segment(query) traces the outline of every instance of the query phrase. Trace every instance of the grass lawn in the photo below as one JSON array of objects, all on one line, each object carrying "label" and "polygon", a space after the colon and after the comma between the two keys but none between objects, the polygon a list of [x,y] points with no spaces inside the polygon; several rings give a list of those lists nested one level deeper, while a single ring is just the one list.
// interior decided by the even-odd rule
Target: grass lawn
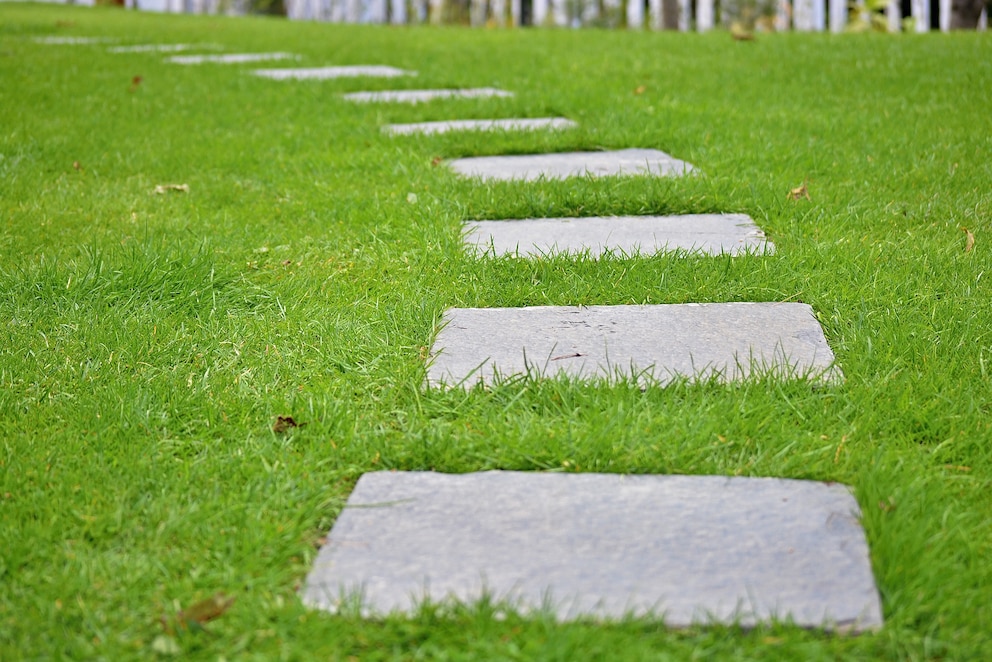
[{"label": "grass lawn", "polygon": [[[0,659],[574,659],[992,659],[992,38],[988,35],[760,35],[754,43],[735,43],[727,34],[519,31],[338,26],[277,20],[148,15],[112,10],[0,3]],[[546,618],[494,617],[490,608],[425,608],[416,618],[367,621],[303,609],[295,592],[355,481],[363,472],[387,469],[463,472],[494,469],[775,476],[851,484],[861,507],[887,623],[879,633],[845,637],[787,627],[668,629],[648,621],[558,624]],[[801,300],[815,308],[847,381],[829,388],[756,379],[742,385],[678,384],[663,389],[550,381],[453,392],[424,391],[424,355],[445,307],[704,302]],[[716,212],[748,212],[776,243],[776,255],[734,258],[472,259],[459,245],[462,218]],[[700,177],[472,185],[436,164],[437,157],[622,147],[658,147],[699,167]],[[387,64],[420,71],[405,79],[277,82],[244,74],[252,65],[172,66],[158,53],[112,54],[102,45],[45,45],[31,39],[47,35],[112,37],[120,43],[210,43],[223,52],[286,50],[301,54],[299,65]],[[379,131],[383,122],[559,115],[581,124],[566,132],[390,138]],[[495,85],[517,97],[395,106],[349,104],[339,97],[348,90]],[[179,627],[176,612],[218,592],[237,596],[232,608],[202,629]],[[280,434],[271,429],[280,414],[307,424]],[[811,199],[790,200],[788,191],[806,182]],[[189,192],[152,193],[161,184],[188,184]]]}]

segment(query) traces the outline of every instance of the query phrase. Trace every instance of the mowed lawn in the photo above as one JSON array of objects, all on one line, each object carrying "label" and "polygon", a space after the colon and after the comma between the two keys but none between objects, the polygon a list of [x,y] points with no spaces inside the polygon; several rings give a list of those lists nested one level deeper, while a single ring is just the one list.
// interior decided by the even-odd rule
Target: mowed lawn
[{"label": "mowed lawn", "polygon": [[[753,42],[734,42],[727,33],[695,34],[344,26],[255,18],[194,17],[2,3],[0,7],[0,659],[810,659],[991,659],[992,647],[992,39],[989,35],[761,35]],[[307,611],[295,592],[359,475],[387,469],[453,472],[505,470],[771,476],[850,484],[861,508],[887,624],[877,633],[847,636],[788,627],[667,629],[653,620],[565,623],[482,607],[427,606],[415,617],[366,620]],[[760,379],[737,385],[678,383],[665,388],[526,381],[451,393],[424,389],[425,357],[447,307],[708,302],[801,300],[814,308],[846,379],[833,387]],[[703,212],[750,213],[778,248],[774,255],[474,259],[461,246],[462,219]],[[457,179],[441,162],[454,156],[627,147],[659,148],[696,166],[702,174],[682,179],[613,179],[483,185]],[[32,40],[44,36],[97,36],[123,44],[192,43],[220,52],[289,51],[300,55],[297,65],[388,64],[420,72],[403,79],[281,83],[246,74],[253,65],[173,65],[161,53],[113,54],[100,45],[49,45]],[[573,118],[580,128],[554,133],[388,137],[381,124],[442,119],[550,116]],[[494,85],[517,93],[513,98],[391,106],[349,104],[340,97],[348,90]],[[220,592],[236,601],[203,627],[177,613]],[[290,416],[301,426],[273,431],[278,416]],[[188,191],[153,192],[158,185],[188,185]],[[805,184],[810,198],[788,195]]]}]

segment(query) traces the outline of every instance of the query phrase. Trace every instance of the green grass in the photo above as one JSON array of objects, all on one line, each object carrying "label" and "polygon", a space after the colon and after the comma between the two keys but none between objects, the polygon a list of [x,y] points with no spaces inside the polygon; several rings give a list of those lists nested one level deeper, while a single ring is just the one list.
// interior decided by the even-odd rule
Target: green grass
[{"label": "green grass", "polygon": [[[238,596],[233,608],[200,631],[177,631],[173,651],[191,659],[911,659],[990,659],[992,650],[992,43],[986,35],[761,35],[755,43],[734,43],[727,35],[352,27],[271,20],[170,16],[2,3],[0,24],[0,659],[151,659],[162,645],[160,620],[220,590]],[[851,638],[786,627],[668,629],[647,621],[558,624],[543,618],[493,617],[491,609],[427,608],[414,618],[367,621],[306,611],[294,593],[354,482],[365,471],[388,469],[460,472],[497,469],[772,476],[837,481],[852,485],[861,507],[887,623],[880,632]],[[643,392],[626,384],[515,383],[488,391],[425,392],[422,354],[445,307],[742,301],[804,301],[815,308],[847,379],[841,386],[815,389],[801,383],[683,384]],[[460,220],[466,218],[712,211],[749,212],[776,243],[777,255],[734,258],[472,260],[460,248]],[[431,161],[441,156],[598,148],[658,147],[701,168],[699,177],[470,185]],[[160,54],[115,55],[98,46],[45,46],[29,38],[48,34],[112,36],[125,43],[209,41],[228,51],[293,50],[303,65],[382,63],[419,70],[417,78],[389,81],[273,82],[244,74],[245,66],[169,66]],[[381,123],[440,119],[564,115],[581,123],[578,130],[549,134],[389,138],[379,131]],[[485,85],[514,90],[513,99],[451,101],[408,107],[347,104],[338,95],[358,89]],[[270,430],[277,414],[308,423],[282,436]],[[190,192],[153,195],[155,185],[188,183]],[[806,180],[812,200],[791,201],[786,193]],[[976,237],[969,253],[963,226]]]}]

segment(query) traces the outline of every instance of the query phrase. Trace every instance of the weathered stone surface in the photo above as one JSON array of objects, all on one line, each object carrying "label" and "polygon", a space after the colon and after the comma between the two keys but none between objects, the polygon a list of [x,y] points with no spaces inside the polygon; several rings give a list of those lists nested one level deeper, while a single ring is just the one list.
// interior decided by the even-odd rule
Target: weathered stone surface
[{"label": "weathered stone surface", "polygon": [[501,97],[512,97],[514,93],[493,88],[471,88],[467,89],[441,89],[381,91],[373,92],[367,91],[350,93],[343,95],[344,99],[355,102],[409,103],[414,104],[427,102],[442,99],[459,99]]},{"label": "weathered stone surface", "polygon": [[595,258],[605,251],[620,251],[628,255],[638,252],[643,255],[682,250],[712,255],[773,252],[775,248],[749,216],[742,214],[693,214],[695,215],[552,218],[509,220],[465,221],[465,243],[471,249],[479,253],[536,257],[564,253],[587,253]]},{"label": "weathered stone surface", "polygon": [[335,66],[312,68],[282,69],[259,69],[252,72],[256,75],[277,80],[316,80],[363,77],[384,77],[389,78],[410,75],[415,75],[417,73],[388,66],[370,65],[366,66]]},{"label": "weathered stone surface", "polygon": [[120,54],[127,53],[164,52],[179,52],[189,50],[193,48],[205,48],[202,46],[198,46],[190,44],[140,44],[136,45],[120,46],[107,48],[107,52]]},{"label": "weathered stone surface", "polygon": [[362,594],[364,614],[414,611],[419,600],[476,602],[486,593],[525,612],[547,607],[564,620],[586,616],[620,618],[628,614],[660,618],[673,627],[709,622],[753,624],[774,619],[792,619],[797,625],[858,630],[879,628],[883,620],[857,503],[845,485],[770,478],[492,472],[457,475],[422,472],[378,472],[363,475],[320,551],[301,596],[309,606],[335,611],[349,595]]},{"label": "weathered stone surface", "polygon": [[690,172],[694,169],[690,164],[654,149],[626,149],[617,151],[560,153],[460,158],[450,161],[449,165],[456,173],[485,180],[513,180],[562,179],[570,177],[587,176],[598,177],[616,175],[634,175],[679,176]]},{"label": "weathered stone surface", "polygon": [[577,127],[575,122],[562,118],[534,118],[530,119],[465,120],[456,120],[402,124],[388,124],[383,127],[384,132],[394,135],[429,134],[440,134],[455,131],[520,131],[549,129],[558,130]]},{"label": "weathered stone surface", "polygon": [[116,39],[100,37],[86,37],[80,36],[76,37],[70,36],[43,36],[31,39],[36,43],[54,45],[89,45],[112,42]]},{"label": "weathered stone surface", "polygon": [[167,58],[167,62],[186,65],[209,63],[232,64],[248,63],[262,61],[286,59],[295,59],[300,56],[282,52],[273,52],[271,53],[217,54],[213,55],[180,55]]},{"label": "weathered stone surface", "polygon": [[490,385],[499,378],[528,374],[534,377],[552,377],[560,374],[584,380],[615,380],[620,377],[637,379],[641,384],[665,384],[680,376],[692,380],[715,379],[726,382],[743,380],[754,374],[769,374],[782,378],[802,378],[830,381],[840,378],[840,370],[833,366],[834,356],[809,305],[797,303],[694,303],[639,306],[488,308],[449,309],[431,351],[426,380],[430,386],[472,386],[481,381]]}]

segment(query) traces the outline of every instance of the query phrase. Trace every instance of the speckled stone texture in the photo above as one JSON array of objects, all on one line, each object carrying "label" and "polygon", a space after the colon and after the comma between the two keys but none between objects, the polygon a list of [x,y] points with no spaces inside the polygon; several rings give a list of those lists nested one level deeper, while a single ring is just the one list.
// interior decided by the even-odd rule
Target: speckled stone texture
[{"label": "speckled stone texture", "polygon": [[643,385],[664,384],[681,376],[693,380],[715,379],[725,382],[744,380],[756,373],[783,378],[801,378],[829,382],[842,378],[820,326],[809,305],[796,303],[734,303],[572,307],[484,308],[448,309],[432,349],[426,377],[429,386],[472,386],[526,374],[536,378],[564,375],[583,380],[635,379]]},{"label": "speckled stone texture", "polygon": [[388,124],[383,127],[384,132],[394,135],[400,135],[423,134],[427,135],[448,133],[454,131],[514,131],[559,130],[577,127],[575,122],[562,118],[532,118],[527,119],[467,120],[455,120],[401,124]]},{"label": "speckled stone texture", "polygon": [[471,157],[451,160],[448,165],[460,175],[488,180],[515,180],[532,181],[542,179],[562,179],[581,176],[596,177],[624,175],[679,176],[690,172],[694,169],[690,164],[654,149],[627,149],[618,151],[558,153],[502,156]]},{"label": "speckled stone texture", "polygon": [[607,251],[631,255],[636,253],[647,255],[678,250],[709,255],[753,253],[771,253],[775,249],[751,218],[743,214],[695,214],[675,216],[646,216],[547,218],[506,220],[465,221],[465,243],[473,252],[498,256],[513,255],[536,257],[560,254],[586,254],[597,258]]},{"label": "speckled stone texture", "polygon": [[883,618],[856,502],[845,485],[770,478],[493,472],[457,475],[422,472],[377,472],[362,476],[319,554],[301,595],[306,604],[333,611],[360,594],[365,615],[413,611],[423,598],[474,603],[485,593],[525,612],[549,608],[561,621],[582,617],[617,619],[629,614],[662,619],[671,627],[713,622],[751,624],[786,618],[801,626],[859,630],[879,628]]},{"label": "speckled stone texture", "polygon": [[263,77],[278,80],[316,80],[367,77],[383,77],[388,78],[415,75],[417,73],[388,66],[374,65],[366,66],[336,66],[313,68],[279,69],[254,69],[253,74]]},{"label": "speckled stone texture", "polygon": [[493,88],[468,88],[464,89],[430,89],[414,90],[366,91],[344,94],[343,98],[349,101],[364,103],[405,103],[414,104],[443,99],[465,99],[499,97],[512,97],[514,93]]}]

